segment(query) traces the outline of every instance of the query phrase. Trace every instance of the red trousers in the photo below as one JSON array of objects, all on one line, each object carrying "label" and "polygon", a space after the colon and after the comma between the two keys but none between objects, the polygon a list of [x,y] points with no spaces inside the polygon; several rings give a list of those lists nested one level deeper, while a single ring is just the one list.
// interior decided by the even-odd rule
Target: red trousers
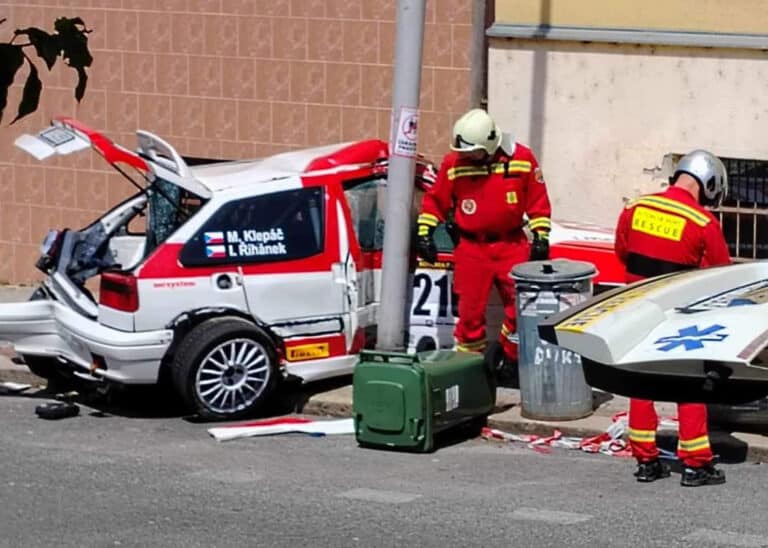
[{"label": "red trousers", "polygon": [[481,352],[486,348],[486,309],[491,289],[495,284],[504,307],[505,318],[498,337],[506,357],[513,360],[517,360],[517,346],[509,341],[508,335],[516,332],[515,288],[510,273],[513,266],[528,260],[530,252],[530,246],[524,233],[521,229],[518,235],[506,240],[490,243],[483,243],[462,239],[454,251],[454,290],[458,297],[458,322],[454,333],[458,350]]},{"label": "red trousers", "polygon": [[[707,412],[706,405],[697,403],[678,403],[679,441],[677,451],[678,456],[685,466],[698,467],[708,464],[712,461],[712,454],[707,429]],[[652,401],[635,399],[631,399],[629,415],[629,439],[633,456],[640,462],[647,462],[658,458],[659,453],[655,439],[658,418]]]}]

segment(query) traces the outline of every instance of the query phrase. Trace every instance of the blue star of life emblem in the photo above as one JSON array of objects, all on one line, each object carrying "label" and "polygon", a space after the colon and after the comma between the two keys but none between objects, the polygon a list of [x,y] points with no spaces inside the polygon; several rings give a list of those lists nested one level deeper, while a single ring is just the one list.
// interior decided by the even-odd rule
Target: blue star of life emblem
[{"label": "blue star of life emblem", "polygon": [[701,329],[697,326],[691,326],[679,329],[677,335],[662,337],[653,343],[659,346],[658,350],[665,352],[670,351],[681,346],[684,347],[685,351],[689,351],[703,348],[706,342],[720,342],[729,336],[727,333],[717,333],[726,327],[717,324]]}]

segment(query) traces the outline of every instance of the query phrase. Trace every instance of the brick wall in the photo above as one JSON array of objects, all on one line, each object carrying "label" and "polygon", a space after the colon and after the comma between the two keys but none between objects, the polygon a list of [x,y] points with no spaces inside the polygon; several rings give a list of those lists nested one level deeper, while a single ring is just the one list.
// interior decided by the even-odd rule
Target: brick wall
[{"label": "brick wall", "polygon": [[[141,127],[166,139],[184,155],[209,158],[246,159],[313,145],[375,137],[387,138],[390,128],[392,60],[394,53],[396,0],[52,0],[0,1],[0,42],[9,41],[15,28],[37,26],[51,31],[56,16],[81,17],[92,30],[88,42],[94,58],[85,98],[79,106],[73,98],[76,74],[59,63],[49,74],[41,61],[37,63],[45,87],[38,112],[11,126],[27,71],[21,71],[11,92],[0,129],[0,277],[0,282],[28,283],[40,278],[34,267],[39,243],[49,227],[80,227],[132,191],[128,183],[108,170],[96,155],[88,152],[38,163],[11,145],[19,134],[41,130],[54,115],[70,115],[106,133],[109,138],[131,149],[135,146],[134,130]],[[428,0],[422,77],[420,149],[436,161],[445,150],[454,119],[469,106],[470,76],[471,2],[464,0]]]}]

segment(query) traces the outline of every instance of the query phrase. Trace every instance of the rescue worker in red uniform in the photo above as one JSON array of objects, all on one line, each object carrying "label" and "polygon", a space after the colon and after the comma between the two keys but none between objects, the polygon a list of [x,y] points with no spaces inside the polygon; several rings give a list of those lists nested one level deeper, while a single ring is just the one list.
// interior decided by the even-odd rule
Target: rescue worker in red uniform
[{"label": "rescue worker in red uniform", "polygon": [[[719,206],[728,190],[726,170],[721,160],[707,151],[695,150],[681,159],[666,191],[641,197],[629,203],[620,215],[616,231],[615,246],[618,257],[626,266],[627,282],[683,270],[726,264],[731,262],[728,248],[719,222],[703,205]],[[725,483],[725,474],[714,467],[707,429],[707,410],[704,404],[678,403],[679,429],[678,457],[684,465],[681,481],[682,486],[694,486]],[[659,453],[655,440],[658,419],[652,401],[631,399],[629,415],[629,440],[633,455],[639,461],[635,476],[639,482],[650,482],[670,475],[669,467],[658,460]]]},{"label": "rescue worker in red uniform", "polygon": [[[507,364],[517,361],[517,348],[508,338],[516,331],[514,282],[510,277],[511,267],[528,260],[548,260],[551,209],[546,187],[538,163],[531,150],[502,132],[489,115],[483,109],[473,109],[461,116],[454,125],[452,151],[444,157],[434,186],[425,194],[417,224],[417,251],[424,260],[433,264],[437,259],[437,249],[432,236],[439,223],[446,222],[452,212],[458,240],[454,253],[454,290],[458,297],[458,320],[454,334],[459,351],[484,352],[486,347],[486,307],[491,288],[495,284],[503,303],[505,317],[499,337]],[[528,226],[535,236],[532,247],[524,231],[524,215],[528,216]]]}]

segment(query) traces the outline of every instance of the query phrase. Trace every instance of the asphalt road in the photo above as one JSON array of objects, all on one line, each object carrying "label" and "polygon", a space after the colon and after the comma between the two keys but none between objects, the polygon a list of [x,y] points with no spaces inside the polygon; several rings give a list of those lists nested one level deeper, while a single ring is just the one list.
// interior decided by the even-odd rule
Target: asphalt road
[{"label": "asphalt road", "polygon": [[629,460],[562,450],[543,455],[523,447],[472,440],[445,446],[431,455],[407,454],[358,448],[352,435],[319,438],[295,435],[216,442],[205,432],[209,426],[166,415],[150,402],[144,407],[119,413],[82,407],[81,416],[54,422],[37,419],[33,408],[42,401],[33,397],[1,396],[0,407],[0,546],[99,546],[211,547],[216,546],[589,546],[768,546],[768,523],[764,520],[768,499],[768,469],[766,465],[746,464],[726,465],[727,485],[692,489],[679,487],[679,476],[647,485],[635,483]]}]

